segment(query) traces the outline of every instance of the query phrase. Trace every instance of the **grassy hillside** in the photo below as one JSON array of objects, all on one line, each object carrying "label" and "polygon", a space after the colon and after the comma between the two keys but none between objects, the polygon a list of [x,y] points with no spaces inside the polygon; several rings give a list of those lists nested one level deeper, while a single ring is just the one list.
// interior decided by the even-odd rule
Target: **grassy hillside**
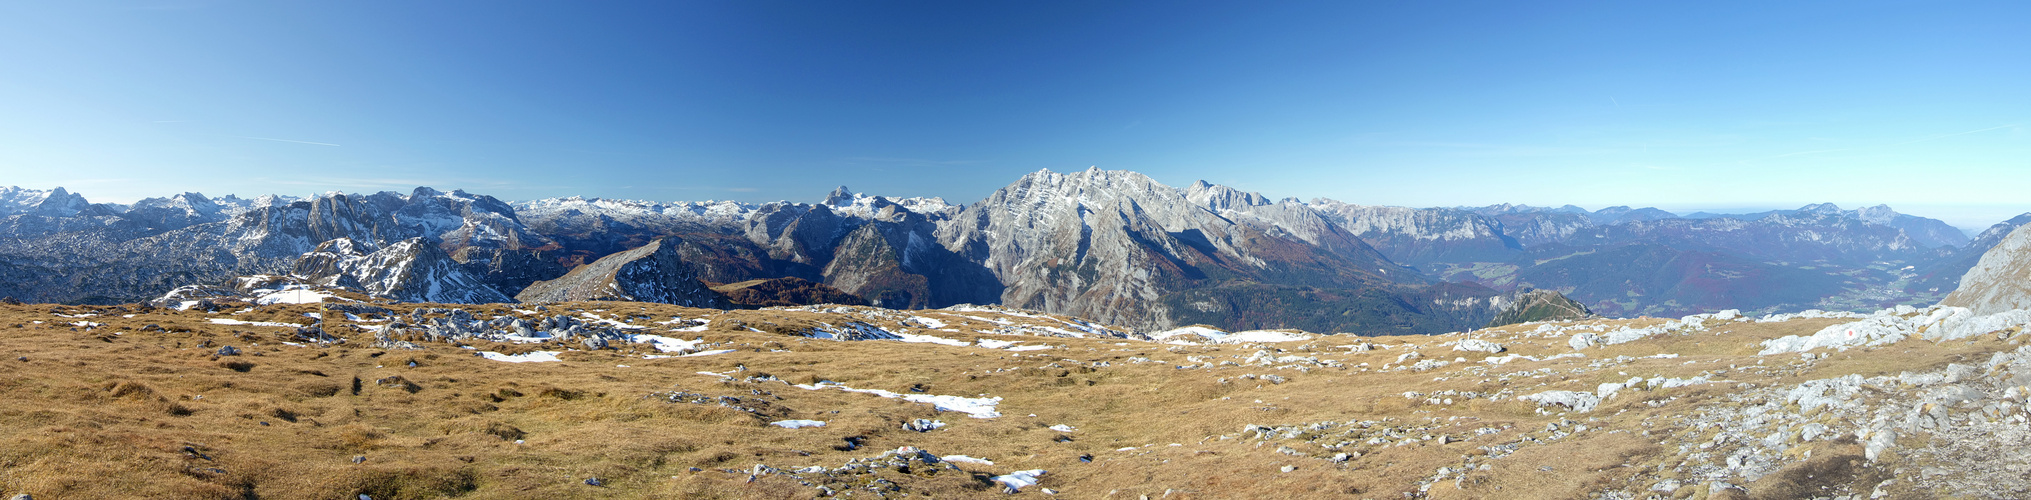
[{"label": "grassy hillside", "polygon": [[[1659,319],[1536,323],[1444,336],[1368,337],[1291,334],[1291,341],[1171,345],[1067,318],[996,308],[902,311],[857,307],[715,311],[636,303],[573,303],[536,311],[506,305],[461,306],[478,319],[570,316],[695,343],[667,353],[650,343],[615,342],[612,349],[590,350],[568,339],[524,344],[402,336],[418,348],[373,347],[377,315],[323,325],[345,342],[325,344],[287,324],[311,324],[317,305],[233,306],[211,313],[134,307],[0,305],[0,493],[52,498],[620,498],[1001,497],[1006,486],[994,478],[1026,470],[1047,471],[1016,496],[1042,498],[1046,488],[1070,498],[1476,498],[1581,498],[1607,492],[1692,498],[1866,495],[1888,479],[1931,465],[1920,435],[1908,435],[1897,450],[1871,462],[1853,436],[1792,442],[1740,469],[1722,464],[1755,441],[1716,440],[1716,431],[1756,429],[1729,416],[1804,380],[1931,370],[2017,348],[2023,336],[1995,335],[1944,343],[1915,340],[1803,361],[1796,355],[1756,356],[1758,340],[1816,331],[1839,320],[1805,319],[1774,323],[1727,322],[1576,352],[1556,330],[1658,326]],[[1521,399],[1551,390],[1587,391],[1634,376],[1712,379],[1683,387],[1631,388],[1586,411]],[[827,340],[862,326],[910,336],[902,340]],[[1504,344],[1502,353],[1456,351],[1448,345],[1468,337]],[[510,363],[479,356],[483,352],[505,355],[552,352],[559,361]],[[999,413],[989,419],[937,407],[961,398]],[[1952,493],[1909,480],[1884,486],[1897,495]],[[1718,479],[1748,488],[1710,496],[1708,483]],[[770,424],[790,420],[824,421],[825,426],[791,429]],[[904,428],[920,419],[944,423],[926,433]],[[386,305],[397,319],[424,305]],[[1911,408],[1888,391],[1884,408]],[[1848,433],[1833,412],[1814,416]],[[890,391],[892,398],[842,388]]]}]

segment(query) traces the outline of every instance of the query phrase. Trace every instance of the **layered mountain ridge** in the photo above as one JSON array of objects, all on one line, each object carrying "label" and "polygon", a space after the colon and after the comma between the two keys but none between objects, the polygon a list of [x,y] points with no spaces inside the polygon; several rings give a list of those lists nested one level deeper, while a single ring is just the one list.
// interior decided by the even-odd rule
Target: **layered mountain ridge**
[{"label": "layered mountain ridge", "polygon": [[1829,203],[1754,214],[1693,214],[1681,217],[1660,210],[1611,207],[1592,212],[1571,205],[1555,208],[1509,205],[1449,208],[1368,207],[1318,198],[1311,205],[1340,219],[1343,225],[1391,258],[1443,279],[1479,283],[1498,288],[1526,286],[1560,291],[1609,316],[1671,316],[1732,308],[1765,312],[1807,308],[1862,310],[1902,304],[1929,304],[1954,288],[1958,278],[1994,240],[1968,241],[1963,233],[1941,221],[1897,213],[1885,205],[1847,211]]},{"label": "layered mountain ridge", "polygon": [[[1368,207],[1329,200],[1277,199],[1201,181],[1182,188],[1167,186],[1137,172],[1096,170],[1033,172],[973,204],[957,206],[936,198],[892,198],[836,189],[819,203],[653,202],[574,197],[508,202],[463,191],[359,194],[329,193],[311,197],[209,198],[195,192],[123,205],[93,204],[65,190],[0,189],[0,278],[0,294],[43,302],[103,303],[147,300],[175,287],[253,274],[284,274],[403,301],[490,302],[527,293],[532,284],[558,280],[574,268],[639,248],[682,265],[687,295],[704,301],[711,285],[795,278],[890,308],[935,308],[961,304],[1006,304],[1145,329],[1207,323],[1230,329],[1284,328],[1365,333],[1432,333],[1484,326],[1531,289],[1561,293],[1607,316],[1829,305],[1848,294],[1881,293],[1913,270],[1958,275],[1952,257],[1981,251],[1951,247],[1945,224],[1876,207],[1854,211],[1822,204],[1750,217],[1679,217],[1657,209],[1497,206],[1473,208]],[[544,293],[589,297],[551,283]],[[614,281],[592,279],[577,288],[606,286]],[[1912,296],[1882,296],[1870,307]]]}]

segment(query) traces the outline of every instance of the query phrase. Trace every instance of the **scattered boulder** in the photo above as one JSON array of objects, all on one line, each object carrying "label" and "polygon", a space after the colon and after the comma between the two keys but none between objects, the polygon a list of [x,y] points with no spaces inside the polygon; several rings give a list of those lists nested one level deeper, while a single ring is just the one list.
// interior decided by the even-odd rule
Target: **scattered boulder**
[{"label": "scattered boulder", "polygon": [[1600,335],[1589,332],[1580,332],[1571,336],[1568,341],[1569,346],[1576,350],[1580,350],[1591,347],[1603,344],[1603,339]]},{"label": "scattered boulder", "polygon": [[1542,406],[1561,406],[1575,412],[1587,412],[1595,408],[1601,401],[1601,397],[1592,393],[1569,391],[1547,391],[1541,393],[1523,396],[1518,399],[1535,402]]},{"label": "scattered boulder", "polygon": [[1498,353],[1506,351],[1506,347],[1500,344],[1484,340],[1474,339],[1461,340],[1452,350],[1458,351],[1492,353]]}]

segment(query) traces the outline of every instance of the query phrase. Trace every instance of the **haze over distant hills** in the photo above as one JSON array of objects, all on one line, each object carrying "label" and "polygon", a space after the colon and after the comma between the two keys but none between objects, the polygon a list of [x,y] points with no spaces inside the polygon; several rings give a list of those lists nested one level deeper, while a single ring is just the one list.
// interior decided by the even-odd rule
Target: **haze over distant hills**
[{"label": "haze over distant hills", "polygon": [[[206,287],[232,288],[233,277],[266,274],[408,301],[488,302],[545,297],[658,297],[702,305],[725,304],[726,283],[783,297],[853,297],[891,309],[998,303],[1148,329],[1204,323],[1230,329],[1283,327],[1359,333],[1431,333],[1483,327],[1532,289],[1557,291],[1600,314],[1673,316],[1718,310],[1872,309],[1897,304],[1929,304],[1953,289],[1960,275],[2025,217],[2004,222],[1973,241],[1946,223],[1878,206],[1848,210],[1827,203],[1755,214],[1675,214],[1654,208],[1493,206],[1437,208],[1367,206],[1326,199],[1276,199],[1202,181],[1180,189],[1134,172],[1089,170],[1065,173],[1038,170],[967,206],[935,198],[890,198],[837,189],[818,203],[654,202],[572,197],[510,202],[458,190],[215,198],[191,193],[124,204],[94,204],[69,191],[0,188],[0,294],[33,301],[104,303],[150,300],[175,290],[194,298]],[[628,278],[634,268],[683,279]],[[600,272],[567,272],[580,265],[604,266]]]}]

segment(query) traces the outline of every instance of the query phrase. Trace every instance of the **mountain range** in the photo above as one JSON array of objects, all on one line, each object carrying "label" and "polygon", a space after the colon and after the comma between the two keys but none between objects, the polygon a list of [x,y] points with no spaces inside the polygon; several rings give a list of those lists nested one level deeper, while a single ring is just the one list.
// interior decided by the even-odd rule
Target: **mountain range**
[{"label": "mountain range", "polygon": [[808,297],[854,297],[871,305],[901,309],[994,303],[1070,315],[1146,330],[1204,323],[1226,329],[1283,328],[1375,334],[1454,332],[1484,326],[1518,304],[1543,304],[1542,290],[1560,293],[1582,309],[1613,316],[1674,315],[1715,310],[1860,309],[1937,300],[1991,246],[2027,217],[2000,224],[1974,241],[1942,222],[1875,207],[1845,211],[1828,203],[1760,214],[1679,216],[1656,209],[1507,206],[1441,208],[1367,207],[1330,200],[1275,199],[1205,182],[1172,188],[1136,172],[1090,169],[1077,172],[1034,171],[971,205],[955,205],[938,198],[890,198],[837,189],[817,203],[653,202],[574,197],[511,202],[458,190],[213,198],[192,192],[125,205],[95,204],[67,190],[0,189],[0,295],[37,302],[114,303],[145,301],[185,286],[231,287],[235,277],[268,274],[306,285],[347,288],[392,300],[461,303],[613,298],[724,307],[778,305]]}]

